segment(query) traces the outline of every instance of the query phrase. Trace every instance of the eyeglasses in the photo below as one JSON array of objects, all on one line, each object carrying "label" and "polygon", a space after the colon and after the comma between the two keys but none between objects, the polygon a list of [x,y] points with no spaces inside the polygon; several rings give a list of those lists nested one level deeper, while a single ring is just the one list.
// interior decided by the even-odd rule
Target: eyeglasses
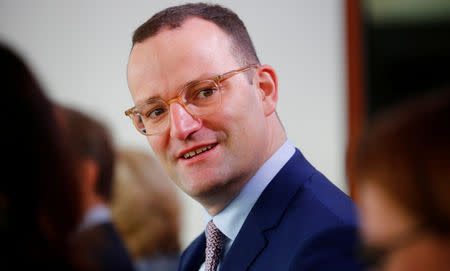
[{"label": "eyeglasses", "polygon": [[131,118],[134,125],[140,133],[147,136],[157,134],[163,132],[169,125],[170,120],[169,113],[170,103],[177,102],[182,106],[194,117],[203,116],[216,112],[221,105],[222,95],[223,91],[221,85],[222,82],[240,73],[245,72],[253,68],[259,67],[256,65],[250,65],[243,68],[235,70],[204,80],[198,80],[190,82],[181,89],[176,97],[165,101],[160,98],[151,98],[143,103],[125,111],[125,115]]},{"label": "eyeglasses", "polygon": [[394,241],[387,245],[382,247],[380,246],[373,246],[362,243],[358,244],[355,250],[355,255],[364,266],[367,270],[378,270],[384,266],[387,262],[388,257],[394,252],[398,250],[406,247],[419,240],[427,230],[426,224],[422,223],[417,226],[411,231],[407,232],[402,235],[398,236]]}]

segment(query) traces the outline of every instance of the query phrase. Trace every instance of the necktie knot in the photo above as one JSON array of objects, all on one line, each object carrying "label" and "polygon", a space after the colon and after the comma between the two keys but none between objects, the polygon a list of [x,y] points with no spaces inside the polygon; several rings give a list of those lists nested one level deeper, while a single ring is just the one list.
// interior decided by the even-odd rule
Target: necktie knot
[{"label": "necktie knot", "polygon": [[224,250],[225,236],[216,226],[212,220],[208,222],[206,230],[206,238],[205,265],[205,271],[214,271],[216,270]]}]

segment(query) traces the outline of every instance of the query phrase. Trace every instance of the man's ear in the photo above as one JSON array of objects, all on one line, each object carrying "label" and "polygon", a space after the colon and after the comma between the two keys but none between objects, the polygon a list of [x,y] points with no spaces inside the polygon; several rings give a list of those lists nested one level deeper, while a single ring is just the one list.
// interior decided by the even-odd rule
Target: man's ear
[{"label": "man's ear", "polygon": [[261,65],[256,69],[256,73],[255,77],[256,85],[261,91],[264,110],[265,115],[268,116],[275,112],[278,99],[278,81],[276,73],[273,67],[269,65]]},{"label": "man's ear", "polygon": [[98,165],[92,160],[88,159],[81,162],[81,166],[82,188],[84,193],[89,194],[91,195],[96,194],[96,187],[98,179],[98,170],[99,172]]}]

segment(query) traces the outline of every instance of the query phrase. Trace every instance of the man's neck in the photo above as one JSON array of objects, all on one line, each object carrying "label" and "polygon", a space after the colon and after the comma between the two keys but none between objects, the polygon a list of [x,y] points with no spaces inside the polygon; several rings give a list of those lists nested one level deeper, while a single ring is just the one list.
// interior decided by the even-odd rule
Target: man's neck
[{"label": "man's neck", "polygon": [[202,205],[211,216],[214,216],[221,212],[235,197],[239,194],[243,187],[247,184],[250,179],[244,181],[240,181],[230,182],[226,190],[224,188],[218,189],[219,191],[210,195],[209,195],[207,199],[201,198],[193,198],[196,200]]},{"label": "man's neck", "polygon": [[260,165],[256,168],[248,175],[246,179],[242,180],[243,179],[228,182],[226,187],[221,187],[216,190],[216,193],[211,194],[206,198],[193,198],[196,200],[202,205],[211,216],[214,216],[221,212],[237,196],[261,167],[265,163],[271,158],[274,154],[287,140],[286,135],[282,132],[283,137],[275,142],[270,142],[268,146],[270,146],[270,150],[269,155],[267,155]]}]

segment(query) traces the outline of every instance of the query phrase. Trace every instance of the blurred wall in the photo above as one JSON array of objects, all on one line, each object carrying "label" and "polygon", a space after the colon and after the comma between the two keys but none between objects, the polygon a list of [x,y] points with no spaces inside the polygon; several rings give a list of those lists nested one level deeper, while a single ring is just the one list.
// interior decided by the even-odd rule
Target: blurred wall
[{"label": "blurred wall", "polygon": [[[27,59],[50,97],[59,102],[75,106],[103,120],[112,129],[117,145],[142,148],[151,151],[145,138],[136,131],[123,112],[134,105],[126,84],[126,66],[131,44],[131,37],[133,30],[159,10],[173,4],[180,4],[186,1],[140,0],[117,1],[107,0],[1,0],[0,5],[0,40],[11,45]],[[345,180],[346,103],[345,58],[343,2],[334,0],[281,0],[277,1],[255,0],[246,1],[226,0],[217,2],[234,10],[246,24],[262,63],[274,65],[279,77],[279,97],[278,112],[286,128],[289,138],[321,172],[339,187],[347,192]],[[203,211],[199,204],[180,193],[184,204],[184,229],[182,235],[184,247],[203,229]]]}]

